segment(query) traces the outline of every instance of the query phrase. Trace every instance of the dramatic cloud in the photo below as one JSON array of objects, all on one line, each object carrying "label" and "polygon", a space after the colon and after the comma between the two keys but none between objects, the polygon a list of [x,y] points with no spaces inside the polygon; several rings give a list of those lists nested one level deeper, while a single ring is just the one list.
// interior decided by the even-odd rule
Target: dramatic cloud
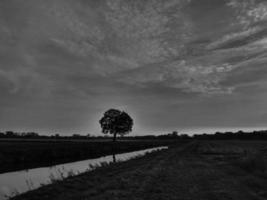
[{"label": "dramatic cloud", "polygon": [[266,114],[261,111],[265,108],[264,100],[267,95],[266,90],[267,8],[267,3],[262,0],[101,0],[56,0],[52,1],[32,0],[2,0],[0,4],[0,86],[1,93],[0,106],[0,129],[33,130],[49,133],[99,132],[98,119],[105,110],[111,107],[118,107],[129,111],[134,117],[136,121],[135,133],[140,134],[146,131],[165,131],[174,129],[187,130],[208,128],[259,127],[266,123]]}]

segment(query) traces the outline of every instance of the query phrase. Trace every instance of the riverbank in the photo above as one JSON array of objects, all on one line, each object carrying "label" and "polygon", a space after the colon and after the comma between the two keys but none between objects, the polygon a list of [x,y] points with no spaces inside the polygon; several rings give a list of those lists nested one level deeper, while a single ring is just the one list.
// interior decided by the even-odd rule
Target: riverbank
[{"label": "riverbank", "polygon": [[64,163],[100,157],[105,155],[122,153],[134,151],[161,146],[167,146],[180,141],[160,140],[153,140],[123,141],[123,140],[116,142],[115,148],[111,140],[100,141],[96,140],[82,140],[64,141],[48,140],[42,139],[44,140],[0,140],[0,173],[8,172],[39,167],[44,167]]},{"label": "riverbank", "polygon": [[[147,155],[144,157],[131,160],[124,163],[118,163],[102,167],[90,172],[55,183],[13,198],[13,200],[52,200],[93,199],[102,200],[123,199],[127,200],[146,199],[170,200],[175,199],[210,200],[240,199],[244,200],[263,199],[267,199],[267,180],[266,171],[261,169],[263,169],[266,157],[266,142],[229,142],[225,141],[213,142],[206,142],[203,141],[185,145],[184,147],[177,147]],[[259,155],[263,159],[262,163],[254,163],[255,158],[259,158]],[[255,166],[249,169],[250,164]]]}]

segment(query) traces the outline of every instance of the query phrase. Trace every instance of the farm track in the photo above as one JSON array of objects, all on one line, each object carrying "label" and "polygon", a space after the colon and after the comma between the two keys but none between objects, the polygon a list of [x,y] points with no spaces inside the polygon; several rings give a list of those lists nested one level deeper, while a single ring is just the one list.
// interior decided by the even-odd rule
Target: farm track
[{"label": "farm track", "polygon": [[[233,156],[238,156],[234,149],[232,155],[227,146],[227,151],[221,152],[221,147],[218,147],[219,151],[215,152],[217,145],[201,142],[194,142],[184,146],[153,153],[142,158],[138,158],[124,163],[118,163],[97,169],[93,171],[35,190],[14,198],[14,200],[68,200],[72,199],[79,200],[106,200],[104,199],[115,200],[119,199],[126,200],[189,200],[226,200],[230,199],[243,200],[262,200],[267,199],[267,178],[260,175],[248,172],[233,164]],[[205,148],[210,150],[213,154],[201,153]]]}]

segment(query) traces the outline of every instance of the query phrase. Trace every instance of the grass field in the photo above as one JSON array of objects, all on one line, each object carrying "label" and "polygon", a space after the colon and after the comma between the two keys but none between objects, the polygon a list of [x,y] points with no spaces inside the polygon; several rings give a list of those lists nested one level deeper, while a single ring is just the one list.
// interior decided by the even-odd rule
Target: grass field
[{"label": "grass field", "polygon": [[118,153],[127,152],[149,148],[164,145],[169,145],[173,143],[173,141],[145,140],[139,140],[135,141],[128,140],[118,141],[115,149],[110,139],[104,140],[45,140],[47,139],[36,140],[26,139],[28,140],[13,139],[15,140],[10,139],[8,140],[0,140],[0,173],[17,170],[45,166],[50,166],[56,164],[75,161],[92,158],[94,158],[114,153]]},{"label": "grass field", "polygon": [[85,173],[38,189],[13,198],[13,200],[69,200],[73,199],[94,200],[117,200],[115,199],[130,200],[152,199],[159,200],[174,200],[178,199],[185,200],[225,200],[229,199],[240,200],[262,200],[267,199],[267,142],[263,141],[196,141],[189,144],[180,145],[169,149],[147,155],[141,158],[134,159],[123,163],[117,163],[102,167],[90,172]]}]

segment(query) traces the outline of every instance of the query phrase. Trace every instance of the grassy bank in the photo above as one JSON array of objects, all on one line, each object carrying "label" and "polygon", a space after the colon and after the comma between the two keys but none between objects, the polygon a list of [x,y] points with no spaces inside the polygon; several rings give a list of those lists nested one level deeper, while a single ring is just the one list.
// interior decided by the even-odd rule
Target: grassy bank
[{"label": "grassy bank", "polygon": [[[70,200],[74,199],[93,200],[95,199],[100,200],[112,199],[129,200],[153,199],[162,200],[186,199],[197,200],[223,200],[228,199],[257,200],[267,199],[267,184],[266,171],[262,170],[252,170],[246,166],[254,161],[241,162],[248,157],[253,157],[255,151],[259,155],[266,161],[266,142],[251,142],[201,141],[170,149],[150,154],[144,157],[128,161],[124,163],[118,163],[96,169],[95,171],[88,172],[38,189],[13,198],[13,200]],[[253,169],[258,168],[254,166]]]},{"label": "grassy bank", "polygon": [[146,140],[130,141],[117,141],[115,150],[113,144],[110,140],[90,141],[83,140],[75,141],[68,140],[64,141],[48,140],[0,140],[0,173],[18,170],[22,169],[26,169],[44,166],[48,166],[61,163],[76,161],[84,159],[94,158],[114,153],[118,153],[127,152],[149,148],[159,146],[165,145],[169,145],[173,143],[173,141]]}]

